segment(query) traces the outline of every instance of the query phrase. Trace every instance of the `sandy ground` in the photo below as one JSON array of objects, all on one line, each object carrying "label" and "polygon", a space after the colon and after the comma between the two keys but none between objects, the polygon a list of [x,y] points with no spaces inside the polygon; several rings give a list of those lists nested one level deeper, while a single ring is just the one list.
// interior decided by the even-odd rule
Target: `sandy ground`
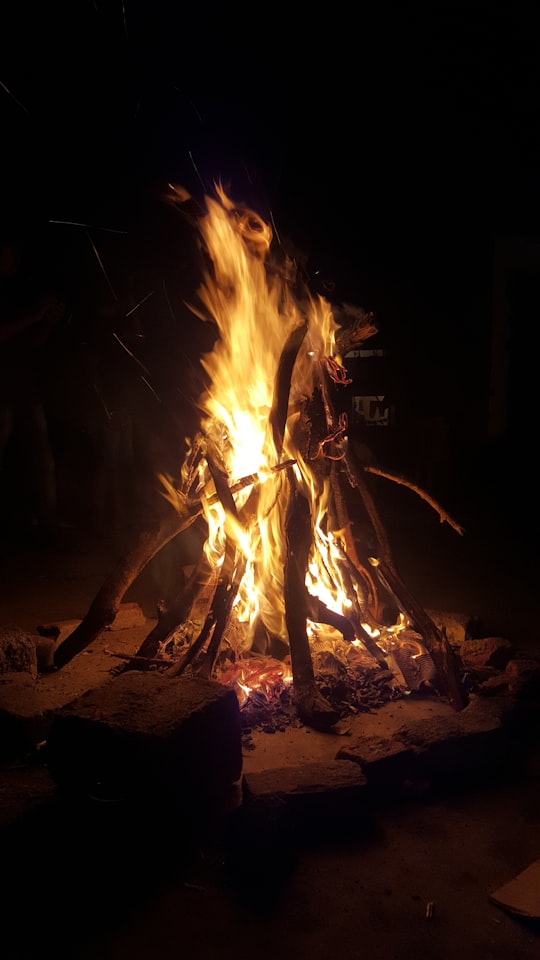
[{"label": "sandy ground", "polygon": [[[73,960],[102,960],[190,958],[295,958],[357,960],[361,955],[374,960],[500,960],[532,960],[540,954],[540,933],[536,925],[491,903],[489,896],[540,857],[540,755],[533,742],[525,764],[510,776],[483,784],[461,783],[441,794],[430,791],[350,817],[346,823],[320,823],[309,838],[290,837],[278,822],[274,831],[250,829],[231,843],[230,817],[200,827],[176,821],[172,810],[148,819],[102,804],[38,809],[10,832],[7,847],[12,856],[3,874],[10,893],[2,930],[6,960],[32,960],[48,951]],[[388,506],[388,521],[397,565],[412,592],[426,608],[478,616],[485,624],[485,633],[509,638],[523,656],[538,656],[536,618],[538,566],[531,537],[480,511],[464,518],[465,537],[442,525],[423,503],[411,510],[409,498],[400,494]],[[33,629],[39,624],[82,617],[117,555],[119,544],[93,545],[68,535],[65,544],[50,552],[12,544],[2,547],[0,603],[2,621]],[[336,737],[303,729],[284,735],[261,734],[244,762],[246,771],[304,758],[336,756]],[[158,565],[148,569],[127,595],[152,619],[163,586]],[[363,719],[364,732],[399,721],[414,708],[407,700]],[[421,710],[444,711],[447,705],[427,702]]]}]

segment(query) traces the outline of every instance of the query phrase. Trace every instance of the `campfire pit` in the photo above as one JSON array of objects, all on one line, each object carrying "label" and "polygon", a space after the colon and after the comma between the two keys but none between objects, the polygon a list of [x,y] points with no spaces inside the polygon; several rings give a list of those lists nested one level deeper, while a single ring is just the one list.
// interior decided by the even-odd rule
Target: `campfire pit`
[{"label": "campfire pit", "polygon": [[[162,518],[144,531],[101,586],[84,619],[55,650],[54,665],[60,670],[114,621],[125,593],[145,566],[164,546],[194,523],[205,523],[206,538],[199,562],[191,569],[180,597],[166,608],[126,668],[162,670],[169,677],[191,674],[233,685],[244,708],[279,696],[290,700],[300,721],[317,729],[332,729],[347,709],[362,710],[362,695],[351,702],[350,690],[378,691],[382,701],[428,683],[458,711],[468,703],[457,659],[447,639],[407,589],[393,561],[390,545],[371,490],[371,475],[382,472],[357,461],[349,442],[347,416],[340,408],[340,391],[349,381],[341,357],[376,332],[373,315],[349,305],[334,307],[322,296],[313,296],[298,264],[285,253],[259,215],[233,204],[220,186],[193,220],[204,263],[194,315],[215,326],[216,340],[212,351],[201,358],[203,386],[195,404],[199,417],[199,432],[187,438],[180,477],[161,476],[166,506]],[[463,532],[424,491],[416,490],[457,532]],[[176,190],[172,196],[182,212],[192,208],[184,192]],[[396,615],[390,624],[384,610],[389,599]],[[350,503],[355,496],[356,527],[354,534]],[[385,477],[406,484],[401,476]]]}]

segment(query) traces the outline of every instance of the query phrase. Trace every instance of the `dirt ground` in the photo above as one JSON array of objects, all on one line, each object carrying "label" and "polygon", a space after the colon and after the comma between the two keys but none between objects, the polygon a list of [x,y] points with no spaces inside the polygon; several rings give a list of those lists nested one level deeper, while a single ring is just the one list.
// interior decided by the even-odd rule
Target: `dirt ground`
[{"label": "dirt ground", "polygon": [[[458,782],[443,791],[419,790],[395,804],[390,797],[379,809],[349,816],[346,823],[318,823],[308,837],[291,836],[279,821],[239,832],[231,810],[197,824],[176,819],[174,810],[136,811],[88,800],[75,805],[58,802],[45,769],[38,764],[16,771],[21,808],[30,807],[26,817],[12,818],[17,791],[11,796],[10,818],[4,822],[2,954],[8,960],[33,960],[48,952],[72,960],[167,960],[180,955],[187,958],[235,958],[340,960],[456,960],[532,960],[540,955],[539,926],[491,903],[489,896],[540,857],[540,750],[533,739],[520,766],[486,783]],[[399,491],[384,506],[397,565],[412,592],[426,608],[479,617],[486,635],[504,636],[515,644],[517,655],[540,657],[536,614],[538,563],[534,549],[534,533],[475,507],[464,519],[465,537],[442,525],[425,504],[412,504],[408,493]],[[20,544],[3,544],[0,562],[0,621],[33,629],[39,624],[82,618],[121,548],[119,541],[101,545],[67,530],[63,542],[51,550]],[[336,755],[336,737],[302,728],[284,735],[259,734],[254,751],[244,754],[245,771]],[[355,721],[368,731],[395,723],[419,710],[428,719],[448,705],[409,699]],[[145,571],[124,599],[137,602],[147,617],[153,619],[163,586],[163,568],[158,562]],[[12,770],[2,776],[4,800]],[[84,654],[87,670],[94,654]]]}]

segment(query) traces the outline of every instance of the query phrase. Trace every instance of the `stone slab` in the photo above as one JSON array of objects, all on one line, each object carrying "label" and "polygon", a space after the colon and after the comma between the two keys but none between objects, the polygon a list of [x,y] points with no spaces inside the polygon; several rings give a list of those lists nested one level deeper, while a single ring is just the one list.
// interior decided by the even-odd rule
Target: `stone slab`
[{"label": "stone slab", "polygon": [[214,681],[195,678],[167,678],[155,673],[132,671],[114,678],[96,690],[89,691],[60,709],[54,717],[47,740],[47,758],[51,775],[62,788],[110,799],[137,799],[169,794],[188,803],[192,798],[224,789],[239,779],[242,769],[241,733],[239,704],[235,693]]},{"label": "stone slab", "polygon": [[0,761],[11,761],[31,753],[37,743],[45,737],[51,718],[43,709],[37,690],[36,680],[28,673],[22,671],[0,675]]},{"label": "stone slab", "polygon": [[389,739],[379,736],[360,736],[353,739],[338,751],[337,759],[350,761],[359,765],[364,772],[369,788],[389,788],[394,789],[413,778],[419,767],[420,750],[413,746],[407,746],[397,740]]},{"label": "stone slab", "polygon": [[264,771],[243,774],[243,798],[246,805],[269,805],[277,800],[285,803],[289,814],[300,828],[310,829],[315,824],[324,823],[326,835],[339,831],[362,806],[366,782],[366,777],[358,764],[345,760],[305,763],[296,767],[285,766]]}]

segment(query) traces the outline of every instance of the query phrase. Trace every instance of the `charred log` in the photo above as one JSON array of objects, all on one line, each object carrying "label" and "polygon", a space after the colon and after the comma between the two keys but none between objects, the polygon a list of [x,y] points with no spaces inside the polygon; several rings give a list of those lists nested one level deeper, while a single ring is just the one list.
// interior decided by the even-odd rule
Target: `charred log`
[{"label": "charred log", "polygon": [[[245,563],[237,558],[236,548],[232,540],[228,538],[225,551],[224,563],[204,625],[198,636],[178,665],[169,669],[168,675],[179,676],[196,658],[208,641],[208,645],[205,655],[195,671],[199,676],[207,679],[211,677],[218,651],[228,623],[231,611],[245,568]],[[216,463],[216,454],[214,450],[211,454],[207,453],[207,464],[216,488],[216,493],[225,510],[239,522],[236,506],[224,469]]]},{"label": "charred log", "polygon": [[308,604],[307,608],[309,618],[315,623],[323,623],[333,627],[341,633],[345,641],[350,642],[354,640],[356,635],[354,625],[350,619],[335,612],[329,609],[319,598],[313,597],[308,594]]},{"label": "charred log", "polygon": [[284,574],[284,591],[285,613],[290,649],[295,697],[299,716],[304,722],[317,728],[328,729],[337,723],[339,715],[322,695],[316,685],[306,625],[308,614],[307,592],[305,582],[311,539],[311,522],[309,506],[303,494],[297,489],[294,478],[289,470],[290,492],[286,526],[287,552]]},{"label": "charred log", "polygon": [[91,644],[115,619],[125,594],[140,573],[161,548],[181,532],[186,526],[185,518],[171,508],[160,522],[142,531],[133,547],[120,561],[99,590],[84,618],[72,633],[60,644],[55,652],[54,665],[58,668],[62,667]]},{"label": "charred log", "polygon": [[292,375],[298,352],[307,332],[307,322],[292,330],[281,354],[274,386],[273,401],[269,422],[275,448],[278,458],[281,454],[288,412]]},{"label": "charred log", "polygon": [[463,709],[468,703],[468,698],[459,673],[459,663],[448,642],[419,603],[414,599],[406,587],[395,567],[387,535],[374,501],[362,474],[362,468],[354,462],[353,454],[348,450],[345,461],[350,482],[360,493],[369,516],[378,542],[378,554],[374,564],[374,569],[382,586],[388,591],[404,614],[410,619],[422,636],[426,646],[432,657],[438,672],[438,685],[440,693],[447,696],[452,706],[458,711]]},{"label": "charred log", "polygon": [[[198,675],[207,679],[211,677],[217,655],[230,615],[233,603],[236,596],[245,567],[245,562],[239,561],[241,571],[235,579],[234,573],[237,560],[237,551],[234,542],[227,536],[224,559],[221,575],[213,600],[211,612],[214,622],[214,627],[207,651],[197,671]],[[214,454],[207,458],[208,467],[216,488],[217,494],[226,513],[239,522],[236,504],[227,481],[226,472],[216,464]]]},{"label": "charred log", "polygon": [[[184,623],[197,600],[211,580],[212,572],[204,554],[194,568],[179,598],[169,607],[162,614],[155,626],[145,639],[137,652],[136,657],[150,659],[155,657],[162,646],[178,627]],[[144,659],[141,665],[144,669]]]},{"label": "charred log", "polygon": [[379,561],[375,567],[382,584],[391,594],[406,617],[410,620],[421,635],[437,669],[437,679],[436,684],[441,694],[447,697],[450,703],[457,711],[461,711],[470,702],[460,677],[460,663],[448,641],[422,607],[411,594],[394,568],[383,561]]}]

